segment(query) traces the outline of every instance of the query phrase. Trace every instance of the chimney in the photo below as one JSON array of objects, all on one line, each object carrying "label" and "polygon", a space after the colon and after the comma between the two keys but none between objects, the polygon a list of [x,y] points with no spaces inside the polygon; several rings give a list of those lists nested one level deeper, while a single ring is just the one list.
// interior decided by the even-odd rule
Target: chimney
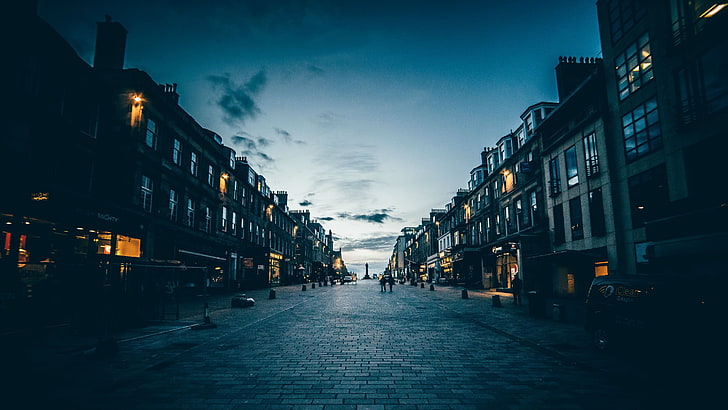
[{"label": "chimney", "polygon": [[571,93],[575,91],[578,87],[589,75],[593,73],[602,60],[599,58],[586,58],[582,57],[578,59],[575,57],[559,57],[559,63],[556,67],[557,88],[559,97],[559,101],[565,100]]},{"label": "chimney", "polygon": [[97,28],[96,45],[94,59],[94,68],[103,69],[123,69],[124,65],[127,30],[119,22],[112,22],[110,16],[106,15],[104,22],[97,22]]}]

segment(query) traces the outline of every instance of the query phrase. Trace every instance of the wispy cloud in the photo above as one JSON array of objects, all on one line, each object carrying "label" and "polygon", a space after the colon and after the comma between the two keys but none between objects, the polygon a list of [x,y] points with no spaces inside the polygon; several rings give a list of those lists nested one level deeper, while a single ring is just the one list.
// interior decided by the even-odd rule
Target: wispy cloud
[{"label": "wispy cloud", "polygon": [[400,221],[401,219],[391,215],[392,209],[380,209],[368,214],[355,214],[344,212],[338,214],[337,216],[342,219],[357,221],[361,221],[369,223],[382,224],[386,221],[391,220],[396,221]]},{"label": "wispy cloud", "polygon": [[243,125],[245,121],[256,117],[261,111],[256,101],[257,97],[267,83],[267,77],[264,70],[260,70],[243,84],[241,85],[232,79],[229,73],[225,73],[221,75],[211,75],[207,77],[215,89],[221,90],[221,94],[216,103],[223,111],[223,119],[228,123],[232,125]]},{"label": "wispy cloud", "polygon": [[397,233],[383,233],[379,234],[372,234],[367,236],[354,238],[340,238],[342,245],[346,250],[351,251],[359,249],[364,249],[376,251],[391,251],[398,235]]},{"label": "wispy cloud", "polygon": [[326,129],[330,129],[335,128],[341,126],[344,122],[346,118],[344,115],[339,114],[332,111],[328,111],[318,115],[313,121],[322,128]]},{"label": "wispy cloud", "polygon": [[283,129],[276,127],[275,126],[274,131],[275,133],[282,138],[283,142],[290,144],[292,143],[295,144],[304,145],[307,143],[304,141],[300,140],[296,140],[292,137],[291,133]]},{"label": "wispy cloud", "polygon": [[270,145],[271,141],[262,137],[255,137],[245,132],[240,132],[241,135],[235,135],[230,138],[234,146],[242,148],[238,152],[246,157],[250,160],[261,160],[263,165],[273,163],[274,159],[259,148]]}]

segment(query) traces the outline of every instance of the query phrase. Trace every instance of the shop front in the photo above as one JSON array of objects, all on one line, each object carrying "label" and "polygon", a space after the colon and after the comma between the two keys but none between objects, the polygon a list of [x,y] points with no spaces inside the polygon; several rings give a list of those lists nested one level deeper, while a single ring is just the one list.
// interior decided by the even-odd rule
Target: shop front
[{"label": "shop front", "polygon": [[518,244],[514,242],[507,242],[493,246],[491,249],[493,265],[492,288],[511,288],[511,282],[514,276],[520,272],[520,266],[518,258]]}]

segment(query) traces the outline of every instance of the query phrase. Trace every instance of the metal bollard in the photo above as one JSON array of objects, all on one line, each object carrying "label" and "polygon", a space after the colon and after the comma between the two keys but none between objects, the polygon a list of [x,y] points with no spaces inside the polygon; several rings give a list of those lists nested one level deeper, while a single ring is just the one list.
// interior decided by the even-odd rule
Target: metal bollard
[{"label": "metal bollard", "polygon": [[204,306],[204,313],[203,315],[205,324],[210,324],[211,322],[211,320],[209,314],[209,306],[207,302],[206,302]]},{"label": "metal bollard", "polygon": [[435,289],[433,284],[431,284],[430,287],[430,291],[434,291]]},{"label": "metal bollard", "polygon": [[462,300],[463,299],[468,299],[468,294],[467,289],[463,289],[461,293]]},{"label": "metal bollard", "polygon": [[311,288],[314,289],[316,288],[316,284],[314,283],[313,282]]},{"label": "metal bollard", "polygon": [[274,299],[276,298],[276,294],[275,290],[271,289],[269,292],[269,299]]},{"label": "metal bollard", "polygon": [[424,283],[420,283],[420,288],[424,288]]},{"label": "metal bollard", "polygon": [[492,298],[492,305],[495,307],[502,307],[501,301],[500,299],[500,295],[493,295]]},{"label": "metal bollard", "polygon": [[306,285],[304,285],[306,284],[302,285],[302,291],[306,291],[307,289]]}]

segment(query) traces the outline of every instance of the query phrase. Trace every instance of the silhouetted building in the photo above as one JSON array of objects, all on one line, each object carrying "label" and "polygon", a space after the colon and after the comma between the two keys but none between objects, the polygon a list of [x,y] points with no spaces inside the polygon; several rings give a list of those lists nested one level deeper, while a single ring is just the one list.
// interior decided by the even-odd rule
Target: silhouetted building
[{"label": "silhouetted building", "polygon": [[[289,283],[294,280],[294,232],[297,222],[288,212],[286,191],[273,192],[263,178],[213,131],[203,128],[180,105],[176,84],[158,84],[144,71],[124,68],[126,29],[109,18],[99,23],[94,68],[83,62],[69,45],[35,14],[27,11],[11,22],[16,36],[6,49],[12,59],[9,83],[14,102],[7,111],[0,140],[0,171],[7,177],[0,198],[0,313],[4,326],[35,326],[47,323],[69,322],[89,329],[135,324],[174,312],[175,298],[226,290],[261,287]],[[333,236],[316,223],[317,251],[311,255],[322,273],[332,267]]]},{"label": "silhouetted building", "polygon": [[723,257],[728,249],[728,191],[723,186],[728,173],[723,161],[728,125],[725,120],[728,110],[728,77],[725,69],[728,63],[728,8],[723,4],[707,1],[672,0],[663,2],[649,1],[602,0],[597,3],[602,48],[605,64],[605,83],[608,101],[613,116],[610,120],[610,170],[613,183],[618,253],[616,261],[610,261],[610,269],[623,274],[646,273],[655,274],[672,273],[683,276],[689,284],[701,272],[725,272]]}]

